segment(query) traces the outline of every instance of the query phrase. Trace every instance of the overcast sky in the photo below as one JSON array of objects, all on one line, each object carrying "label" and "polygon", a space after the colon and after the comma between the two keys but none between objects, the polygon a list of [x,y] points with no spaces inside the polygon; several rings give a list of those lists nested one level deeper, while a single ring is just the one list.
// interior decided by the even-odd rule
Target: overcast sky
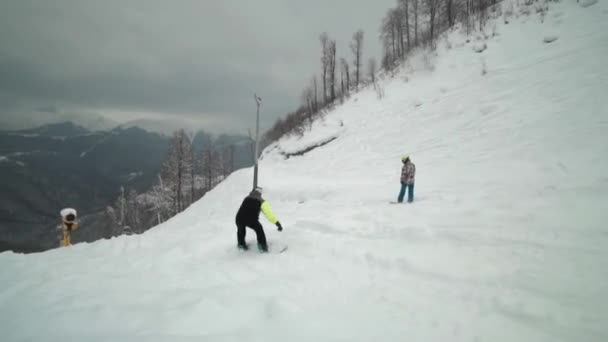
[{"label": "overcast sky", "polygon": [[167,119],[177,123],[202,126],[214,131],[242,132],[254,126],[255,114],[254,91],[263,98],[262,125],[266,129],[279,117],[298,106],[302,89],[320,68],[320,45],[317,37],[324,31],[337,40],[338,56],[353,60],[348,45],[354,31],[360,28],[365,31],[364,58],[379,57],[378,27],[385,12],[397,0],[165,0],[161,1],[145,0],[1,0],[0,5],[0,128],[16,128],[66,118],[75,118],[83,122],[111,121],[120,123],[137,119]]}]

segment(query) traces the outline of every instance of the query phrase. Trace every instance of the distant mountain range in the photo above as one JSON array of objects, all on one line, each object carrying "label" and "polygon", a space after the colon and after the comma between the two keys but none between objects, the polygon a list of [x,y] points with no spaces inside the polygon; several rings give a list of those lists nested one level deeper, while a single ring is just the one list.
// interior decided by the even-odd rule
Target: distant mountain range
[{"label": "distant mountain range", "polygon": [[[137,127],[119,128],[108,131],[90,131],[72,123],[66,122],[25,130],[0,132],[0,241],[0,251],[9,249],[28,252],[43,250],[56,247],[58,234],[55,228],[59,222],[59,211],[66,206],[78,209],[82,228],[75,232],[74,241],[92,241],[110,236],[112,229],[109,222],[103,218],[103,210],[115,200],[122,186],[142,192],[149,189],[154,182],[168,149],[170,137],[147,131]],[[247,138],[242,136],[221,136],[214,138],[203,132],[199,132],[194,140],[195,149],[200,150],[212,140],[218,150],[230,145],[235,145],[234,165],[236,169],[251,165],[251,148]]]}]

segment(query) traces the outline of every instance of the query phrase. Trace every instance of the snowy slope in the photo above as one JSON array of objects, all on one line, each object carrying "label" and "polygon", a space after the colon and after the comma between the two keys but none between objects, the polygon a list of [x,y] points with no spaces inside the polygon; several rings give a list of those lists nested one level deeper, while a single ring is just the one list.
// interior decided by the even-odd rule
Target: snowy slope
[{"label": "snowy slope", "polygon": [[[265,223],[268,238],[276,244],[287,243],[290,249],[282,254],[239,253],[235,248],[234,214],[251,183],[252,169],[238,171],[183,214],[144,235],[126,237],[32,255],[0,254],[0,327],[3,341],[558,341],[608,341],[608,227],[608,137],[608,67],[608,2],[602,0],[585,8],[570,1],[552,5],[543,25],[536,15],[495,22],[498,35],[485,41],[487,48],[481,55],[472,50],[480,41],[467,42],[459,32],[440,42],[437,55],[417,56],[394,78],[380,82],[384,98],[372,89],[365,89],[314,125],[312,132],[301,138],[289,137],[268,148],[260,167],[261,186],[286,230],[281,234]],[[399,187],[400,155],[410,153],[417,166],[416,201],[413,205],[392,205]],[[280,152],[293,153],[334,137],[333,141],[300,157],[284,158]],[[549,44],[543,42],[547,36],[559,38]]]}]

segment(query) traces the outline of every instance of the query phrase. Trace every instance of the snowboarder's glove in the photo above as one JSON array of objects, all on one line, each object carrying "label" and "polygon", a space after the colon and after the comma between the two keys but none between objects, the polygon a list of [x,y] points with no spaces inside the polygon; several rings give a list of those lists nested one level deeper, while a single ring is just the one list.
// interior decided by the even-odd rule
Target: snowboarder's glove
[{"label": "snowboarder's glove", "polygon": [[278,222],[276,223],[277,229],[280,233],[283,229],[283,228],[280,222]]}]

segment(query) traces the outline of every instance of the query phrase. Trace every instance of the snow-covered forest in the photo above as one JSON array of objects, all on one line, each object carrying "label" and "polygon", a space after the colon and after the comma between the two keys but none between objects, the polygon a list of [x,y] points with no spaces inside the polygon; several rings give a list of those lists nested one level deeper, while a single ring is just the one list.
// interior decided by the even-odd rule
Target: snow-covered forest
[{"label": "snow-covered forest", "polygon": [[189,134],[183,129],[175,132],[171,139],[170,146],[158,176],[158,180],[149,191],[139,194],[134,190],[122,190],[114,205],[107,207],[106,213],[115,227],[114,236],[125,234],[140,234],[182,212],[212,189],[234,171],[235,145],[230,145],[226,147],[217,146],[211,138],[206,141],[202,150],[197,152],[193,145],[195,134]]}]

